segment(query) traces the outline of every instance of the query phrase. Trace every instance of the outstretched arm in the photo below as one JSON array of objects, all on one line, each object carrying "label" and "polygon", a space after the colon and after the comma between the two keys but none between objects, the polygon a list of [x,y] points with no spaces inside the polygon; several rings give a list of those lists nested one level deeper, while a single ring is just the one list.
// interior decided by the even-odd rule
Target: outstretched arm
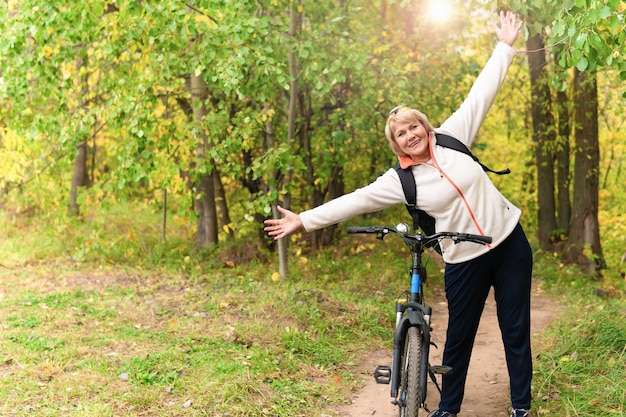
[{"label": "outstretched arm", "polygon": [[472,145],[473,141],[503,82],[507,71],[516,53],[512,46],[518,36],[522,23],[514,13],[501,11],[499,24],[492,24],[499,41],[491,57],[477,78],[467,97],[457,111],[452,114],[436,131],[454,136],[468,146]]},{"label": "outstretched arm", "polygon": [[503,10],[500,14],[500,25],[493,24],[496,34],[501,42],[505,43],[510,46],[512,46],[518,36],[521,27],[523,22],[517,19],[517,16],[509,11],[505,12]]},{"label": "outstretched arm", "polygon": [[285,237],[302,227],[302,221],[299,215],[291,211],[278,206],[277,210],[285,216],[280,219],[269,219],[264,222],[266,226],[264,229],[268,234],[270,236],[277,240]]}]

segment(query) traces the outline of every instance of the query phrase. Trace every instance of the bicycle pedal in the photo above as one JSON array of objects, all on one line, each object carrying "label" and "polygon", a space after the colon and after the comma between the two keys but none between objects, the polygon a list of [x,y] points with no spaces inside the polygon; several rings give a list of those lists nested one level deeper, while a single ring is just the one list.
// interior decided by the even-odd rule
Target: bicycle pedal
[{"label": "bicycle pedal", "polygon": [[445,375],[451,372],[452,370],[453,369],[449,366],[437,365],[433,366],[430,367],[430,368],[433,373],[441,375]]},{"label": "bicycle pedal", "polygon": [[391,379],[391,369],[389,366],[383,365],[378,365],[380,366],[376,366],[374,373],[374,377],[377,384],[389,384]]}]

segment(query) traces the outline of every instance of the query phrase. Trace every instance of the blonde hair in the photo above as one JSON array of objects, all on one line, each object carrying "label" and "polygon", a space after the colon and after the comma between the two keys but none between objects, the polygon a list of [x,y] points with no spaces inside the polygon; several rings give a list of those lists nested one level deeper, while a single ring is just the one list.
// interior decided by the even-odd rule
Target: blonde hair
[{"label": "blonde hair", "polygon": [[385,130],[385,136],[394,154],[398,156],[404,155],[404,152],[400,148],[395,139],[393,131],[394,125],[398,123],[420,123],[429,132],[434,131],[434,128],[425,114],[415,109],[405,106],[401,106],[391,111],[386,123]]}]

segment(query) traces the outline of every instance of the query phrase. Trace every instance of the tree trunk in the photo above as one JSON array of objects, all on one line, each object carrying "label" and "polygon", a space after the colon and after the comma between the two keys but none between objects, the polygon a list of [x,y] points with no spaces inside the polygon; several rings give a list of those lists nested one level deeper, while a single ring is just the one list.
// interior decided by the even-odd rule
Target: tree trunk
[{"label": "tree trunk", "polygon": [[535,147],[535,159],[537,171],[538,215],[538,242],[543,250],[552,250],[551,234],[556,230],[556,216],[554,162],[554,147],[556,136],[554,117],[552,113],[552,102],[546,67],[545,50],[541,34],[537,34],[527,39],[528,60],[530,73],[531,87],[531,110],[533,126],[533,132],[532,136]]},{"label": "tree trunk", "polygon": [[[558,236],[554,236],[555,240],[560,243],[566,240],[571,218],[571,177],[570,162],[571,148],[570,143],[571,129],[570,100],[566,92],[559,90],[556,95],[557,135],[557,145],[555,153],[556,158],[557,194],[557,227],[559,232]],[[559,62],[560,58],[561,48],[556,47],[554,55],[554,61]]]},{"label": "tree trunk", "polygon": [[[342,166],[336,166],[331,177],[328,190],[328,200],[331,200],[340,196],[345,193],[344,171]],[[330,245],[334,242],[335,232],[337,229],[337,225],[333,225],[323,229],[320,243],[322,246],[326,246]]]},{"label": "tree trunk", "polygon": [[68,216],[78,216],[80,213],[78,202],[78,188],[87,186],[88,181],[87,170],[87,159],[88,148],[86,143],[84,141],[77,145],[77,153],[74,160],[73,173],[68,206]]},{"label": "tree trunk", "polygon": [[218,209],[219,219],[219,225],[221,225],[221,229],[225,231],[229,237],[233,238],[234,233],[231,222],[226,195],[219,170],[215,168],[213,171],[213,180],[216,198],[216,204]]},{"label": "tree trunk", "polygon": [[[296,122],[296,109],[298,93],[297,84],[298,75],[297,74],[297,67],[296,54],[291,46],[288,55],[288,63],[291,80],[290,83],[290,95],[287,113],[288,122],[287,129],[287,146],[292,149],[294,143]],[[282,280],[287,279],[289,274],[288,259],[288,239],[280,239],[278,243],[279,267],[279,273]],[[300,14],[297,10],[297,5],[292,4],[290,8],[290,26],[288,35],[293,41],[295,39],[300,22]],[[288,167],[285,174],[285,183],[287,190],[283,197],[283,206],[291,210],[291,195],[288,189],[293,175],[293,167]],[[278,218],[279,214],[274,206],[272,206],[274,218]]]},{"label": "tree trunk", "polygon": [[[288,255],[287,251],[288,247],[286,238],[277,241],[276,246],[279,259],[279,274],[282,280],[288,276]],[[265,125],[266,130],[265,135],[268,149],[271,149],[275,147],[275,139],[273,125],[270,118]],[[271,178],[269,182],[269,188],[270,192],[278,191],[277,181],[281,174],[279,170],[276,170],[271,173]],[[277,219],[281,217],[281,215],[277,208],[279,202],[274,202],[271,206],[273,219]],[[258,189],[257,184],[251,179],[249,183]]]},{"label": "tree trunk", "polygon": [[596,73],[582,72],[574,69],[574,118],[575,156],[573,206],[573,214],[563,260],[577,264],[583,271],[591,275],[596,275],[605,267],[600,240],[598,217],[599,168],[598,107]]},{"label": "tree trunk", "polygon": [[[74,160],[71,186],[67,211],[69,216],[77,216],[81,213],[78,203],[78,191],[80,187],[86,187],[89,181],[87,164],[88,156],[88,147],[86,138],[81,138],[81,142],[76,147],[77,152]],[[88,83],[88,72],[84,71],[85,75],[80,80],[80,101],[78,105],[79,109],[86,111],[89,86]],[[87,58],[80,55],[77,59],[77,73],[80,73],[80,69],[87,65]]]},{"label": "tree trunk", "polygon": [[[314,153],[311,141],[310,129],[313,112],[311,105],[311,98],[310,91],[303,93],[300,102],[300,112],[301,126],[299,138],[304,162],[306,169],[307,186],[311,189],[308,203],[310,207],[316,207],[324,203],[325,194],[317,180],[317,174],[314,164]],[[310,233],[310,248],[315,251],[323,246],[322,240],[325,229],[319,229]],[[328,227],[333,228],[333,226]]]},{"label": "tree trunk", "polygon": [[[570,147],[569,138],[571,133],[567,94],[560,90],[557,95],[558,134],[556,154],[557,173],[557,228],[563,234],[567,233],[571,218],[571,211],[570,188],[571,181],[570,166]],[[566,237],[561,235],[559,241]]]},{"label": "tree trunk", "polygon": [[197,141],[197,160],[199,164],[203,164],[209,168],[196,176],[194,180],[195,206],[198,217],[197,223],[196,240],[197,247],[203,247],[213,243],[218,243],[217,211],[215,201],[215,192],[213,176],[211,172],[214,166],[208,157],[207,150],[209,145],[208,139],[204,125],[207,112],[205,104],[208,97],[208,87],[201,73],[197,76],[195,72],[191,74],[190,85],[192,99],[193,117],[195,123],[197,127],[198,136]]}]

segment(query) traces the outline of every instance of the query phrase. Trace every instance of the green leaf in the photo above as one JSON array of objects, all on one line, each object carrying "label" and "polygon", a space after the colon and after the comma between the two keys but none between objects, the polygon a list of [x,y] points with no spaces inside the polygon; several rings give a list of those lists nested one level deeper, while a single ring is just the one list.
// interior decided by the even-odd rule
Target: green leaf
[{"label": "green leaf", "polygon": [[567,11],[568,10],[572,9],[575,5],[575,0],[567,0],[563,2],[563,9],[564,7]]},{"label": "green leaf", "polygon": [[601,49],[603,44],[602,40],[598,34],[594,32],[591,32],[588,38],[588,43],[596,49]]},{"label": "green leaf", "polygon": [[92,11],[95,16],[99,17],[103,15],[104,13],[103,3],[95,3],[92,7]]},{"label": "green leaf", "polygon": [[611,14],[612,10],[609,6],[604,6],[600,11],[600,15],[599,13],[600,18],[604,19],[608,18]]},{"label": "green leaf", "polygon": [[585,71],[588,67],[589,62],[588,61],[586,57],[582,57],[578,62],[576,66],[576,68],[580,71]]},{"label": "green leaf", "polygon": [[553,25],[552,30],[555,36],[559,37],[564,35],[565,31],[565,26],[564,22],[560,21],[558,21]]},{"label": "green leaf", "polygon": [[591,66],[590,70],[592,70],[598,63],[598,54],[595,48],[589,48],[589,51],[587,55],[587,58]]}]

